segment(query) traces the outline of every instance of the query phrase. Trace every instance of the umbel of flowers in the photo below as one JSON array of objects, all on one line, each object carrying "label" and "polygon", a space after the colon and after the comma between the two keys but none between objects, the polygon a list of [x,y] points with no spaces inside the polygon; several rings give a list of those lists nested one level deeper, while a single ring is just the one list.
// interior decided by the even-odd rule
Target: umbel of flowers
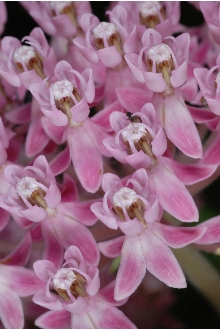
[{"label": "umbel of flowers", "polygon": [[[102,21],[92,13],[90,2],[55,1],[51,2],[20,2],[38,25],[20,41],[11,35],[1,38],[0,57],[0,142],[0,318],[1,326],[7,328],[39,327],[44,328],[141,328],[176,327],[175,318],[167,312],[175,296],[171,288],[186,289],[188,278],[194,283],[198,281],[201,292],[206,295],[212,305],[219,310],[220,278],[214,267],[205,261],[199,250],[219,253],[220,233],[220,215],[203,222],[199,221],[202,204],[202,191],[219,176],[220,152],[220,100],[219,83],[220,59],[219,48],[220,40],[219,3],[193,3],[204,15],[204,26],[193,29],[180,24],[180,2],[112,2],[106,10],[106,21]],[[216,297],[209,293],[206,281],[199,278],[188,262],[195,263],[204,277],[215,273]],[[0,32],[2,35],[7,19],[7,11],[4,2],[0,2]],[[163,317],[158,321],[158,308]],[[52,37],[48,43],[45,33]],[[150,305],[151,315],[145,313]]]}]

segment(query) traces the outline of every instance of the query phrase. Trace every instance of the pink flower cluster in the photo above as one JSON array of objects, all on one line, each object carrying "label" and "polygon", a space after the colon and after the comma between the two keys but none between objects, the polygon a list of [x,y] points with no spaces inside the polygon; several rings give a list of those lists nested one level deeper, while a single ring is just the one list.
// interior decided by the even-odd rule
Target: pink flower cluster
[{"label": "pink flower cluster", "polygon": [[[199,221],[200,201],[193,196],[199,193],[219,175],[220,153],[220,106],[219,3],[205,2],[199,5],[206,23],[199,29],[188,29],[180,23],[180,2],[113,2],[106,13],[109,19],[103,23],[92,13],[89,2],[53,1],[49,2],[20,2],[39,25],[20,41],[13,37],[2,37],[0,51],[0,166],[0,239],[5,248],[1,252],[0,321],[5,328],[24,328],[25,316],[41,328],[136,328],[135,324],[118,307],[129,303],[129,297],[142,286],[146,288],[152,282],[158,289],[164,311],[171,304],[163,295],[164,286],[183,289],[187,286],[185,275],[171,248],[179,249],[193,243],[193,247],[215,251],[214,245],[220,242],[220,216],[195,225]],[[5,4],[0,2],[0,33],[7,19]],[[35,314],[19,299],[30,295],[36,309]],[[27,91],[32,97],[31,102],[24,102]],[[50,45],[44,34],[52,36]],[[109,273],[113,259],[114,271]]]}]

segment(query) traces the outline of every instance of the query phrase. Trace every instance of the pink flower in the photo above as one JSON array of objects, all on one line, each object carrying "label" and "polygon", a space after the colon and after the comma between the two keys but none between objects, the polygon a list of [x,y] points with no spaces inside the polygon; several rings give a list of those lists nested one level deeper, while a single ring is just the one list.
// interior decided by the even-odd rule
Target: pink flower
[{"label": "pink flower", "polygon": [[100,60],[106,67],[113,68],[117,66],[123,62],[123,55],[133,52],[138,51],[138,38],[136,26],[134,24],[130,24],[125,8],[118,4],[112,11],[108,12],[110,16],[110,23],[104,22],[100,22],[98,18],[91,14],[84,14],[81,19],[80,24],[85,34],[85,39],[79,37],[74,39],[74,43],[79,49],[86,60],[92,63],[98,63]]},{"label": "pink flower", "polygon": [[[34,269],[38,277],[46,284],[45,288],[37,292],[33,298],[34,302],[53,311],[56,311],[56,314],[49,312],[43,315],[36,320],[36,325],[47,328],[50,323],[49,328],[53,328],[53,316],[57,315],[58,319],[62,315],[63,317],[60,323],[67,324],[67,320],[71,317],[71,322],[70,327],[73,328],[134,328],[134,325],[126,318],[122,312],[118,310],[113,306],[118,304],[113,299],[109,300],[110,291],[105,289],[99,290],[100,286],[99,273],[98,269],[94,266],[88,266],[85,261],[79,249],[74,246],[70,246],[64,254],[65,262],[62,268],[58,269],[48,260],[40,260],[34,263]],[[57,312],[67,310],[70,313]],[[112,286],[108,288],[112,290]]]},{"label": "pink flower", "polygon": [[159,223],[161,215],[161,210],[156,193],[151,192],[146,171],[143,169],[139,169],[123,184],[121,180],[115,175],[109,173],[103,175],[102,187],[105,193],[103,203],[99,202],[94,203],[91,207],[92,211],[96,214],[99,219],[112,229],[120,228],[125,235],[106,242],[99,243],[100,250],[105,255],[112,258],[121,254],[121,261],[116,280],[115,293],[115,299],[120,300],[125,298],[132,294],[137,288],[145,275],[146,269],[155,276],[169,286],[180,288],[186,287],[185,278],[177,261],[168,246],[175,248],[179,248],[197,240],[203,235],[206,229],[195,227],[191,228],[175,227],[169,226]]},{"label": "pink flower", "polygon": [[[128,163],[133,167],[137,169],[141,168],[145,168],[149,176],[151,189],[158,195],[159,201],[163,208],[181,221],[198,221],[198,211],[191,196],[182,182],[173,172],[163,155],[167,147],[167,142],[162,128],[158,121],[152,104],[148,103],[142,107],[140,111],[130,115],[130,120],[124,113],[114,112],[110,117],[110,122],[112,127],[116,134],[115,137],[106,138],[103,142],[106,147],[117,160],[124,164]],[[211,168],[211,172],[217,168]],[[184,170],[182,173],[184,179]],[[173,162],[173,167],[176,167]]]},{"label": "pink flower", "polygon": [[217,42],[219,45],[220,43],[219,30],[220,25],[219,14],[219,5],[217,2],[213,1],[203,1],[205,2],[200,2],[200,8],[202,12],[209,29],[210,32],[215,42]]},{"label": "pink flower", "polygon": [[28,45],[22,45],[20,41],[13,37],[3,37],[1,44],[2,48],[2,52],[7,56],[7,61],[0,61],[0,72],[1,76],[14,86],[19,87],[22,83],[28,90],[31,83],[38,82],[47,76],[52,76],[57,61],[53,50],[48,44],[43,32],[40,28],[36,28],[32,30],[29,36],[23,38],[22,41],[25,40]]},{"label": "pink flower", "polygon": [[[90,110],[88,104],[93,101],[95,92],[93,78],[91,69],[85,69],[81,74],[73,69],[66,61],[60,61],[55,68],[55,75],[49,88],[46,85],[46,81],[37,84],[33,84],[30,88],[32,93],[40,104],[42,111],[47,118],[42,118],[42,123],[45,131],[50,138],[59,145],[67,140],[68,144],[69,156],[67,156],[68,152],[64,155],[65,159],[60,164],[65,163],[67,169],[71,158],[78,177],[82,185],[87,191],[92,192],[97,191],[101,183],[103,168],[102,154],[106,156],[110,155],[102,143],[102,140],[109,135],[98,125],[88,117]],[[64,169],[62,165],[62,169],[58,168],[56,174],[61,173]]]},{"label": "pink flower", "polygon": [[57,1],[33,2],[22,2],[21,3],[29,13],[46,33],[53,36],[61,36],[66,38],[70,38],[76,35],[80,28],[79,23],[81,16],[85,13],[91,13],[91,8],[88,1],[79,2]]}]

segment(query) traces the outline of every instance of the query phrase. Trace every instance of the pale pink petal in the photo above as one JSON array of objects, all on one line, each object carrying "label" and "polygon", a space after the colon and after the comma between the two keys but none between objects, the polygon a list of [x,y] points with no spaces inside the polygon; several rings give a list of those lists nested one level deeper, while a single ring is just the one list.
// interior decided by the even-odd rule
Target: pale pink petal
[{"label": "pale pink petal", "polygon": [[5,328],[12,329],[22,329],[24,326],[24,318],[22,305],[20,300],[16,293],[11,290],[7,289],[7,287],[1,287],[0,294],[0,315],[1,321],[3,324]]},{"label": "pale pink petal", "polygon": [[83,126],[72,129],[72,131],[68,133],[68,141],[70,149],[72,161],[77,175],[81,183],[85,190],[93,193],[97,191],[100,186],[103,172],[103,162],[101,154],[87,133]]},{"label": "pale pink petal", "polygon": [[85,226],[70,218],[66,216],[61,215],[59,221],[58,218],[54,225],[55,229],[60,241],[66,250],[70,245],[74,245],[78,247],[86,261],[90,265],[97,265],[99,261],[100,255],[97,244],[93,236],[89,230]]},{"label": "pale pink petal", "polygon": [[38,260],[33,264],[33,268],[36,274],[43,282],[47,283],[51,275],[51,274],[55,274],[57,272],[57,268],[55,266],[51,261],[47,260]]},{"label": "pale pink petal", "polygon": [[181,221],[186,222],[191,222],[198,221],[198,211],[193,199],[183,183],[167,168],[157,163],[152,169],[149,176],[151,184],[151,188],[157,193],[159,201],[162,207],[168,212]]},{"label": "pale pink petal", "polygon": [[35,324],[37,327],[45,329],[70,329],[71,327],[71,313],[65,310],[61,310],[63,311],[50,311],[45,313],[36,319]]},{"label": "pale pink petal", "polygon": [[125,236],[121,236],[104,242],[99,242],[98,244],[99,250],[100,248],[101,253],[110,258],[114,258],[118,257],[121,253],[122,252],[122,248],[125,238]]},{"label": "pale pink petal", "polygon": [[57,238],[56,234],[54,230],[53,221],[57,220],[53,218],[51,219],[46,219],[42,224],[42,234],[44,238],[45,244],[43,256],[43,260],[44,259],[51,261],[57,268],[60,268],[63,262],[63,249],[60,243]]},{"label": "pale pink petal", "polygon": [[153,223],[149,229],[151,231],[157,235],[159,237],[168,245],[173,248],[181,248],[191,243],[195,242],[204,235],[205,231],[206,231],[206,227],[198,227],[200,226],[192,227],[178,227],[166,225],[159,223]]},{"label": "pale pink petal", "polygon": [[107,213],[105,208],[104,210],[103,203],[101,202],[96,202],[91,205],[91,210],[100,221],[101,221],[107,226],[112,229],[117,229],[118,227],[117,221],[113,215],[109,209],[109,212]]},{"label": "pale pink petal", "polygon": [[47,117],[42,117],[41,120],[42,125],[44,130],[49,138],[53,140],[54,142],[58,144],[58,145],[62,143],[66,140],[65,131],[66,127],[64,126],[56,126],[51,123]]},{"label": "pale pink petal", "polygon": [[117,97],[119,101],[126,110],[130,112],[139,112],[143,105],[151,101],[152,97],[152,92],[148,89],[145,90],[143,89],[131,87],[120,87],[116,89],[116,91]]},{"label": "pale pink petal", "polygon": [[139,235],[131,237],[126,237],[122,249],[120,266],[117,275],[115,289],[115,300],[121,300],[130,296],[137,288],[141,282],[145,274],[146,270],[146,264],[144,258],[143,252]]},{"label": "pale pink petal", "polygon": [[122,57],[120,53],[117,50],[115,46],[112,46],[110,47],[97,50],[97,54],[102,62],[106,67],[113,68],[115,67],[122,62]]},{"label": "pale pink petal", "polygon": [[147,230],[141,234],[141,246],[145,261],[148,271],[156,277],[167,285],[176,288],[186,288],[186,281],[182,271],[178,263],[169,247],[158,237],[149,231],[149,233]]},{"label": "pale pink petal", "polygon": [[118,301],[117,302],[114,298],[115,280],[113,281],[104,287],[99,290],[99,295],[101,295],[101,299],[102,299],[112,305],[116,306],[120,306],[126,303],[127,299],[128,298]]},{"label": "pale pink petal", "polygon": [[103,302],[96,300],[90,302],[90,307],[88,310],[88,314],[96,328],[101,329],[132,329],[136,328],[135,326],[121,311],[115,307]]},{"label": "pale pink petal", "polygon": [[96,327],[93,323],[89,314],[85,312],[77,313],[72,313],[71,318],[71,328],[74,329],[95,329]]},{"label": "pale pink petal", "polygon": [[97,124],[101,126],[105,131],[110,132],[112,131],[112,128],[109,121],[109,117],[113,111],[118,111],[123,112],[123,108],[121,104],[117,101],[114,102],[104,108],[91,118],[92,121]]}]

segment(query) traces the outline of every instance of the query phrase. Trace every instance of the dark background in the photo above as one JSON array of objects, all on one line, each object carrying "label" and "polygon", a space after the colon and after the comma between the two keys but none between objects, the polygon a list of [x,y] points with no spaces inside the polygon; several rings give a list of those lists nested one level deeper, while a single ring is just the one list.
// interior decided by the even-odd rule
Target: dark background
[{"label": "dark background", "polygon": [[[210,304],[188,283],[188,288],[181,290],[173,290],[173,291],[177,298],[177,303],[171,308],[171,312],[182,321],[186,328],[220,328],[220,319],[210,306]],[[5,27],[5,30],[2,36],[13,36],[21,39],[30,33],[33,28],[37,26],[35,22],[28,14],[18,2],[6,2],[8,14],[8,20]],[[181,23],[188,26],[195,26],[203,23],[203,15],[187,2],[181,2]],[[216,182],[206,189],[204,193],[204,197],[208,205],[212,205],[214,212],[213,216],[220,214],[219,197],[219,193],[215,193],[220,191],[220,183],[218,179]],[[98,2],[98,1],[91,2],[91,4],[94,14],[98,16],[101,21],[105,20],[105,10],[109,3],[109,2],[102,1]],[[219,260],[216,261],[220,264],[220,263]]]}]

